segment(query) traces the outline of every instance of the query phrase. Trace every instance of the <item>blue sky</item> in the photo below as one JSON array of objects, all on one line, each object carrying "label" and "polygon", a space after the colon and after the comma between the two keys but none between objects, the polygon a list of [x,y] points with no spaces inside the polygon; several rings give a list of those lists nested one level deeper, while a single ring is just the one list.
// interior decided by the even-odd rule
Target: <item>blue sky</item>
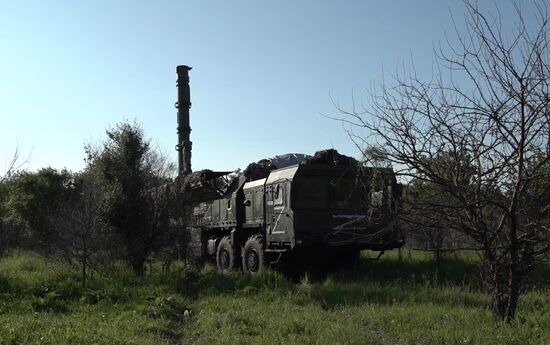
[{"label": "blue sky", "polygon": [[[345,107],[351,104],[352,92],[356,100],[366,99],[366,91],[401,64],[409,65],[412,59],[419,75],[430,76],[433,58],[432,47],[453,33],[451,14],[461,23],[463,16],[463,3],[453,0],[383,1],[190,1],[0,1],[0,168],[19,141],[30,156],[28,169],[46,166],[79,170],[84,166],[84,143],[104,141],[104,129],[125,119],[139,121],[153,142],[176,159],[176,110],[175,65],[190,64],[192,108],[191,119],[193,150],[192,165],[194,170],[205,168],[221,170],[238,168],[265,157],[291,152],[310,153],[332,147],[343,153],[357,157],[359,153],[339,123],[322,116],[338,114],[330,97]],[[509,3],[500,3],[503,20],[513,22],[513,12]],[[479,1],[482,7],[494,12],[494,1]]]}]

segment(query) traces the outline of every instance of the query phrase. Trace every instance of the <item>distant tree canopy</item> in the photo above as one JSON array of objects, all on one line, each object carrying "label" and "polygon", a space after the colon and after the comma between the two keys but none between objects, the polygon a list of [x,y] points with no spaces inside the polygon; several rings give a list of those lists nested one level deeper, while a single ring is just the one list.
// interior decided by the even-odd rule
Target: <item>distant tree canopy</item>
[{"label": "distant tree canopy", "polygon": [[7,192],[3,204],[5,215],[9,219],[12,224],[24,225],[23,229],[27,229],[32,237],[35,244],[40,245],[54,241],[56,235],[52,225],[52,220],[58,213],[60,209],[60,205],[68,201],[77,197],[76,191],[72,188],[73,180],[73,176],[68,170],[58,170],[51,168],[42,168],[35,173],[25,172],[21,172],[5,182],[4,188]]}]

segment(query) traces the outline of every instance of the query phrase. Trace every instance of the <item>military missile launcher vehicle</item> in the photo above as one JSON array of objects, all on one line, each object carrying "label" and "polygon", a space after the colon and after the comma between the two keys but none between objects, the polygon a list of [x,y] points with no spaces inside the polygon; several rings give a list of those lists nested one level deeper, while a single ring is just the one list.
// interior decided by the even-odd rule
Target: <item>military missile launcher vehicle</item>
[{"label": "military missile launcher vehicle", "polygon": [[[189,131],[189,104],[188,66],[178,66],[178,123],[179,181],[187,187],[181,189],[185,200],[185,230],[188,234],[189,244],[187,252],[188,262],[196,264],[210,258],[214,260],[219,271],[223,272],[238,269],[251,273],[260,272],[267,264],[280,261],[297,252],[307,252],[311,255],[324,255],[329,252],[339,255],[349,255],[365,249],[380,251],[401,247],[405,242],[396,222],[402,188],[397,182],[392,169],[367,167],[350,157],[345,156],[332,149],[318,152],[312,157],[301,155],[292,155],[299,160],[277,165],[271,160],[264,160],[251,164],[241,173],[202,171],[191,173]],[[277,164],[285,160],[277,159]]]}]

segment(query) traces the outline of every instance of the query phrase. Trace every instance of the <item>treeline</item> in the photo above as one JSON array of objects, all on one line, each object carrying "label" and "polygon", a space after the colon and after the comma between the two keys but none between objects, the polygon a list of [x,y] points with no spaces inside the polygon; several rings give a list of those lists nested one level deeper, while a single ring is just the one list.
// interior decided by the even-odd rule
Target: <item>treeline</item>
[{"label": "treeline", "polygon": [[145,138],[142,128],[136,123],[123,122],[106,131],[107,140],[100,146],[85,145],[85,169],[76,173],[63,169],[43,168],[35,172],[12,171],[5,174],[0,182],[0,255],[10,248],[25,248],[80,267],[83,286],[90,272],[104,270],[121,261],[126,262],[136,274],[143,274],[146,260],[154,253],[167,258],[177,257],[181,248],[180,234],[169,227],[168,208],[169,197],[165,186],[174,178],[175,165]]},{"label": "treeline", "polygon": [[[403,209],[400,216],[403,228],[406,233],[408,247],[433,253],[436,268],[440,265],[443,258],[458,251],[467,250],[482,251],[485,237],[497,247],[506,243],[498,240],[498,233],[493,232],[494,240],[490,236],[493,229],[476,233],[469,228],[468,219],[462,214],[468,211],[468,205],[464,205],[455,193],[441,184],[431,181],[428,176],[421,176],[408,181],[402,199]],[[547,154],[542,154],[532,157],[529,164],[536,165],[541,164],[536,177],[522,190],[517,221],[527,229],[522,229],[522,237],[520,242],[526,242],[523,251],[531,251],[535,254],[547,254],[550,246],[550,160]],[[447,181],[456,181],[466,196],[474,196],[483,190],[483,201],[485,208],[478,216],[496,227],[502,215],[498,207],[514,196],[509,191],[499,188],[488,190],[477,186],[474,166],[470,157],[465,158],[460,164],[460,173],[456,174],[457,163],[453,159],[450,152],[439,152],[431,161],[430,166]],[[525,265],[530,266],[535,263],[534,256],[523,261]]]}]

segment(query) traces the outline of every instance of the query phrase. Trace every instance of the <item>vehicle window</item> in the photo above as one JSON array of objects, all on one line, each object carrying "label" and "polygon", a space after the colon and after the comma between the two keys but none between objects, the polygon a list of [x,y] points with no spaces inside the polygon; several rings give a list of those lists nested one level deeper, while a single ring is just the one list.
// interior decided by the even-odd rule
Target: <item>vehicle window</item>
[{"label": "vehicle window", "polygon": [[274,206],[283,205],[283,199],[284,191],[283,186],[279,185],[278,184],[275,191],[274,200]]}]

